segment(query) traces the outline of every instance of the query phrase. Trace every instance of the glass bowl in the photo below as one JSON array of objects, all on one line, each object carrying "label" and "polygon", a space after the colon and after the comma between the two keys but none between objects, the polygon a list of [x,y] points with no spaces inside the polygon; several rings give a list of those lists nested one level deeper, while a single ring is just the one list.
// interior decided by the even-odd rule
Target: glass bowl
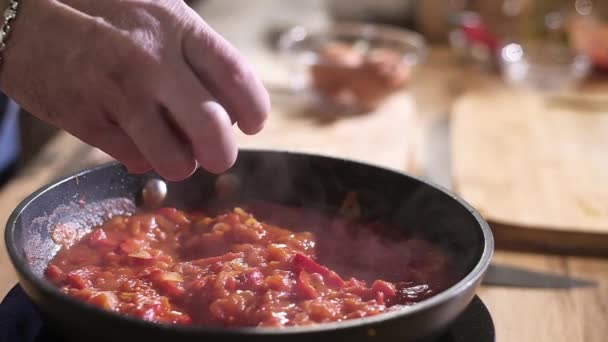
[{"label": "glass bowl", "polygon": [[403,89],[409,84],[414,66],[422,61],[426,53],[426,43],[422,35],[412,31],[386,25],[351,22],[341,22],[322,29],[311,30],[301,26],[292,27],[279,38],[279,49],[290,66],[290,82],[293,89],[311,96],[316,104],[349,111],[370,111],[375,109],[390,96]]},{"label": "glass bowl", "polygon": [[505,81],[510,84],[547,92],[557,92],[574,88],[589,74],[591,67],[591,62],[587,56],[575,52],[567,46],[551,42],[528,42],[524,43],[508,43],[500,50],[500,61],[502,74]]}]

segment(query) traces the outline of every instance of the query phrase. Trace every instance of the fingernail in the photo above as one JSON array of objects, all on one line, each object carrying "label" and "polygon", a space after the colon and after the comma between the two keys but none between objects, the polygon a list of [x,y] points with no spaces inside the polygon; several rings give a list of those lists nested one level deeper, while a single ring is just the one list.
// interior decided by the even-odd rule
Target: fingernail
[{"label": "fingernail", "polygon": [[256,126],[252,129],[249,127],[246,128],[241,125],[241,123],[238,123],[238,126],[240,130],[244,133],[248,135],[254,135],[261,132],[264,128],[266,124],[266,121],[264,121],[257,126]]}]

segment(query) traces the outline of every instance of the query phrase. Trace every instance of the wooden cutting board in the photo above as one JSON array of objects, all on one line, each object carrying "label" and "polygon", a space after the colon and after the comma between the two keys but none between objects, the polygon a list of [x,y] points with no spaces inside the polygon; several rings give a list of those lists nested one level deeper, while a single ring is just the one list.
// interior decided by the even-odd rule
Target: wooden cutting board
[{"label": "wooden cutting board", "polygon": [[266,148],[314,153],[352,159],[400,170],[411,169],[410,160],[413,154],[411,140],[408,130],[414,129],[414,106],[410,95],[405,92],[391,99],[374,112],[356,116],[342,116],[326,111],[311,110],[305,101],[298,101],[298,97],[275,101],[272,113],[264,130],[255,136],[247,136],[238,132],[239,146],[246,148]]},{"label": "wooden cutting board", "polygon": [[455,190],[475,207],[491,222],[499,246],[587,254],[608,254],[608,97],[603,94],[588,97],[587,99],[546,97],[530,93],[503,89],[495,89],[484,92],[476,92],[465,95],[454,104],[452,122],[452,150],[453,178]]}]

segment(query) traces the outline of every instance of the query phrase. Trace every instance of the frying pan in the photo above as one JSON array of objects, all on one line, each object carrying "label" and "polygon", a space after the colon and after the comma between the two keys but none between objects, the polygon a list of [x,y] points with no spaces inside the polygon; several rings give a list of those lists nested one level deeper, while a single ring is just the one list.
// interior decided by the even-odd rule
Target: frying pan
[{"label": "frying pan", "polygon": [[[165,204],[187,210],[218,199],[216,191],[218,182],[227,177],[238,181],[231,196],[240,200],[254,199],[308,207],[335,214],[347,193],[354,191],[358,194],[362,217],[381,218],[397,230],[417,234],[438,245],[451,257],[453,273],[460,279],[445,291],[412,306],[376,316],[304,327],[274,328],[233,328],[227,329],[171,326],[152,323],[101,310],[62,294],[43,278],[43,270],[60,247],[51,239],[55,227],[70,228],[77,238],[111,215],[133,211],[138,203],[142,188],[151,178],[158,178],[157,174],[132,175],[120,164],[112,163],[84,171],[52,183],[32,194],[16,208],[8,221],[5,236],[8,253],[24,290],[52,326],[67,339],[73,341],[204,341],[208,342],[221,341],[310,341],[316,338],[356,341],[410,341],[431,340],[442,332],[470,303],[490,261],[493,250],[493,239],[488,225],[474,209],[457,197],[424,181],[399,172],[354,161],[318,155],[266,150],[242,150],[234,167],[225,174],[217,175],[200,170],[183,182],[168,183],[168,192]],[[394,260],[394,267],[400,267],[399,260]]]}]

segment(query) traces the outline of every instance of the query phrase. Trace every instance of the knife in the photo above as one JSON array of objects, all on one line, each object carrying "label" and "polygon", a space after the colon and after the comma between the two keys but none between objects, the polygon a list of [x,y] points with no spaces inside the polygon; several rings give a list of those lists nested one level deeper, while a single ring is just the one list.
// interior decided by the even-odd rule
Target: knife
[{"label": "knife", "polygon": [[[566,289],[577,287],[584,287],[597,286],[596,282],[571,277],[528,270],[516,267],[491,263],[482,282],[483,285],[514,287],[541,288]],[[428,136],[428,142],[424,144],[427,148],[425,152],[428,157],[424,172],[425,177],[431,181],[447,189],[452,189],[451,174],[450,141],[450,126],[449,115],[445,115],[443,119],[438,121],[431,129]]]},{"label": "knife", "polygon": [[567,276],[528,270],[516,267],[504,265],[499,265],[492,263],[487,270],[482,282],[483,285],[514,287],[539,288],[568,289],[580,287],[594,287],[598,284],[593,281],[575,278]]}]

